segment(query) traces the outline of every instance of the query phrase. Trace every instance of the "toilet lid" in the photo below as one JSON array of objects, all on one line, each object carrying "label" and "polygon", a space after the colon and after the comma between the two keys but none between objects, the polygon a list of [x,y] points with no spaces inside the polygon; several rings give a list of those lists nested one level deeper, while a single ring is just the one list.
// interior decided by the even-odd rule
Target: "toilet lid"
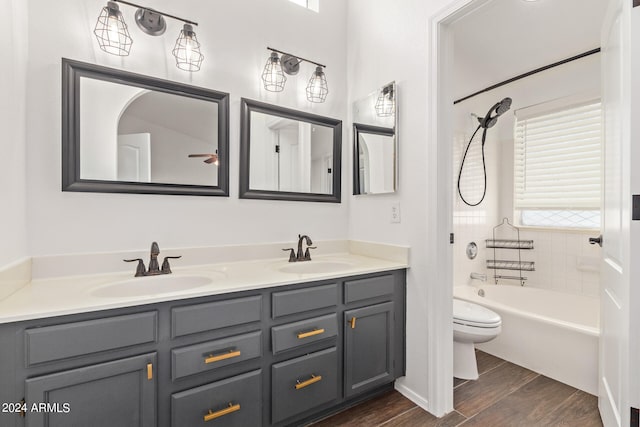
[{"label": "toilet lid", "polygon": [[501,325],[501,317],[496,313],[491,310],[480,305],[461,300],[455,299],[453,301],[453,313],[454,323],[458,323],[471,326],[486,327],[495,327]]}]

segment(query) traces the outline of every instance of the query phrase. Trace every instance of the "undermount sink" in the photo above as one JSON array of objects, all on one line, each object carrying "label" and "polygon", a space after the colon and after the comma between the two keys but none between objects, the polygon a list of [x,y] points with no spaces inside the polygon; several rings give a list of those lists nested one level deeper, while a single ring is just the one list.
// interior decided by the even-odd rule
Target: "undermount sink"
[{"label": "undermount sink", "polygon": [[286,273],[307,274],[332,273],[342,271],[353,267],[353,265],[349,263],[336,261],[305,261],[292,263],[278,269],[280,271]]},{"label": "undermount sink", "polygon": [[[93,296],[100,297],[130,297],[161,294],[181,291],[193,289],[212,284],[215,277],[199,276],[184,276],[160,275],[158,276],[138,277],[122,281],[106,284],[95,289],[90,292]],[[218,273],[220,277],[224,277],[224,273]]]}]

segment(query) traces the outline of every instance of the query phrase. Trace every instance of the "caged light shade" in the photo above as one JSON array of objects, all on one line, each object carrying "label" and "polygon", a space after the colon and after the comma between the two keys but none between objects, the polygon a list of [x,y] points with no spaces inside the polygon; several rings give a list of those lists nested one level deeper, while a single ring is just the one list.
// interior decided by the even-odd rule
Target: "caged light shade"
[{"label": "caged light shade", "polygon": [[129,55],[132,43],[132,39],[130,35],[126,24],[117,4],[110,0],[102,10],[98,18],[94,31],[96,37],[100,48],[104,51],[111,54],[121,56],[125,56]]},{"label": "caged light shade", "polygon": [[325,74],[321,66],[317,66],[308,84],[306,89],[307,99],[311,102],[321,103],[325,101],[328,93],[328,87]]},{"label": "caged light shade", "polygon": [[392,85],[388,85],[383,88],[380,92],[376,101],[375,108],[377,116],[382,117],[392,117],[395,113],[395,99]]},{"label": "caged light shade", "polygon": [[265,89],[272,92],[280,92],[284,90],[286,79],[279,56],[276,52],[272,52],[265,65],[261,78]]},{"label": "caged light shade", "polygon": [[204,56],[200,50],[200,44],[197,39],[194,31],[192,25],[188,24],[184,24],[183,28],[180,33],[172,52],[176,59],[176,64],[178,68],[187,71],[199,71],[204,58]]}]

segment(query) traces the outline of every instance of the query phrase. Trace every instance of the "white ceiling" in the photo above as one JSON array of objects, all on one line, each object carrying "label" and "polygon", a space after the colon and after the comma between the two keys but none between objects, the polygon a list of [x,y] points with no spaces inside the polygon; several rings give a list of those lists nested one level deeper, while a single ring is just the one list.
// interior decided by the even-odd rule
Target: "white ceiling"
[{"label": "white ceiling", "polygon": [[203,141],[209,141],[217,135],[217,104],[203,100],[154,91],[149,91],[135,99],[126,109],[126,113],[147,122],[155,124]]},{"label": "white ceiling", "polygon": [[454,39],[455,86],[454,95],[456,99],[518,75],[601,46],[600,45],[600,29],[607,4],[606,0],[539,0],[535,2],[520,0],[491,0],[486,4],[452,24]]}]

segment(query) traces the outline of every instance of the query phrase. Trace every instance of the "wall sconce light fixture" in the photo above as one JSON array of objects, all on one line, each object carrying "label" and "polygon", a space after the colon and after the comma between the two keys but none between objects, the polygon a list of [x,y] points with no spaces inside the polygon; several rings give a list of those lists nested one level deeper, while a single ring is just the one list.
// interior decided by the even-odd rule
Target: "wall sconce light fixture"
[{"label": "wall sconce light fixture", "polygon": [[392,84],[386,86],[381,89],[375,104],[375,108],[377,116],[382,117],[389,117],[395,115],[395,98]]},{"label": "wall sconce light fixture", "polygon": [[[284,88],[285,83],[287,79],[285,74],[292,75],[298,74],[301,62],[308,62],[317,66],[310,79],[306,89],[307,99],[311,102],[315,102],[320,103],[325,101],[328,93],[328,87],[326,77],[323,68],[327,67],[322,64],[292,55],[288,53],[268,47],[266,48],[271,51],[270,56],[267,61],[261,76],[265,89],[272,92],[281,92]],[[283,55],[280,58],[279,54]]]},{"label": "wall sconce light fixture", "polygon": [[108,53],[121,56],[128,56],[133,42],[118,4],[121,3],[138,8],[135,14],[135,21],[138,27],[145,33],[152,36],[159,36],[165,33],[166,27],[165,17],[185,22],[172,52],[176,60],[177,68],[188,71],[199,71],[204,57],[200,50],[200,45],[192,28],[198,23],[122,0],[113,0],[108,2],[99,15],[94,31],[99,45],[102,50]]}]

